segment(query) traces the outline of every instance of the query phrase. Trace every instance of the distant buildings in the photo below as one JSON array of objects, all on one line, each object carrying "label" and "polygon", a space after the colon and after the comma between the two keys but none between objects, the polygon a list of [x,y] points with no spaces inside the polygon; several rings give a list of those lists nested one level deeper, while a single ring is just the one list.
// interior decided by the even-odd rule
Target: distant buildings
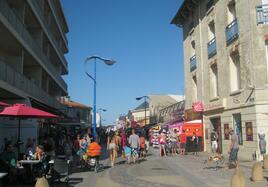
[{"label": "distant buildings", "polygon": [[[148,102],[144,102],[141,104],[133,110],[131,110],[129,116],[130,114],[129,118],[131,122],[131,125],[132,127],[137,125],[141,127],[145,125],[145,124],[149,124],[150,115],[150,111],[148,110],[149,108],[149,104]],[[145,113],[146,110],[146,114]],[[145,116],[146,115],[146,119]]]},{"label": "distant buildings", "polygon": [[150,113],[150,123],[157,123],[159,122],[160,112],[163,109],[169,106],[179,102],[183,100],[184,98],[184,96],[180,95],[149,95],[150,101],[149,107]]},{"label": "distant buildings", "polygon": [[[149,95],[148,98],[149,98],[147,103],[146,101],[146,125],[160,122],[160,111],[165,108],[166,108],[171,105],[173,105],[183,100],[183,96],[177,95]],[[129,111],[128,116],[129,122],[132,127],[137,127],[135,126],[143,127],[145,124],[145,102],[141,103],[138,107],[134,109]]]},{"label": "distant buildings", "polygon": [[60,122],[59,120],[59,124],[61,124],[65,126],[78,126],[82,127],[87,128],[92,126],[92,116],[91,114],[92,108],[83,104],[69,100],[67,97],[65,100],[64,98],[63,105],[67,106],[63,108],[65,108],[65,111],[63,111],[66,116],[63,120],[62,118]]},{"label": "distant buildings", "polygon": [[174,17],[172,23],[183,29],[184,62],[185,94],[186,103],[185,108],[190,117],[193,102],[202,102],[204,111],[205,135],[206,139],[205,150],[210,151],[210,133],[213,129],[217,131],[219,135],[219,152],[228,154],[230,140],[229,139],[229,130],[234,129],[239,136],[239,143],[240,147],[239,154],[239,158],[251,159],[255,151],[259,156],[258,135],[259,131],[264,131],[268,137],[268,86],[268,33],[267,20],[268,0],[249,1],[231,0],[185,0]]}]

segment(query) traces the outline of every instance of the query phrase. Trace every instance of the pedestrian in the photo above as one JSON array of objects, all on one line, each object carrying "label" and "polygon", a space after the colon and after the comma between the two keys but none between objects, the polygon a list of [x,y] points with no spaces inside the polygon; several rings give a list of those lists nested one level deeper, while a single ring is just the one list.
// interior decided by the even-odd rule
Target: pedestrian
[{"label": "pedestrian", "polygon": [[186,145],[186,141],[187,141],[185,133],[185,130],[182,130],[182,132],[180,136],[180,144],[181,148],[180,146],[181,150],[181,155],[185,155]]},{"label": "pedestrian", "polygon": [[73,147],[75,157],[74,161],[75,160],[76,167],[77,165],[78,167],[82,164],[80,162],[81,160],[79,155],[78,152],[80,148],[80,136],[78,133],[74,142]]},{"label": "pedestrian", "polygon": [[130,143],[126,143],[126,145],[124,149],[125,156],[127,164],[130,164],[131,160],[131,148],[129,144]]},{"label": "pedestrian", "polygon": [[145,158],[145,138],[143,134],[141,134],[140,137],[140,157]]},{"label": "pedestrian", "polygon": [[218,145],[218,141],[217,143],[218,139],[218,133],[213,129],[212,133],[211,131],[211,137],[210,135],[211,139],[211,149],[213,154],[217,153]]},{"label": "pedestrian", "polygon": [[170,135],[171,149],[171,153],[172,155],[176,155],[177,140],[177,131],[175,128],[174,130],[170,129]]},{"label": "pedestrian", "polygon": [[111,165],[113,167],[115,163],[116,155],[116,150],[117,152],[116,145],[116,141],[115,134],[112,132],[111,131],[108,137],[107,144],[107,150],[108,150],[110,155]]},{"label": "pedestrian", "polygon": [[132,155],[133,163],[136,163],[136,161],[138,157],[138,152],[140,148],[140,140],[139,136],[135,133],[135,129],[132,129],[132,133],[130,137],[129,136],[129,141],[128,141],[131,147],[132,151]]},{"label": "pedestrian", "polygon": [[35,150],[32,138],[28,138],[27,141],[26,145],[25,146],[25,154],[28,155],[32,155],[34,152],[34,148]]},{"label": "pedestrian", "polygon": [[121,137],[122,152],[122,156],[124,159],[125,155],[125,148],[127,144],[127,137],[125,131],[126,130],[122,130]]},{"label": "pedestrian", "polygon": [[239,145],[238,140],[239,142],[238,135],[234,132],[235,131],[231,129],[230,132],[231,140],[229,154],[230,154],[229,157],[229,168],[232,168],[237,167],[237,160],[239,148]]},{"label": "pedestrian", "polygon": [[70,160],[70,162],[73,162],[73,143],[72,143],[70,135],[68,135],[64,142],[64,153],[66,157],[66,159]]},{"label": "pedestrian", "polygon": [[264,159],[264,155],[266,154],[266,146],[265,133],[262,131],[261,130],[258,134],[259,138],[259,144],[260,154],[262,155],[262,159]]},{"label": "pedestrian", "polygon": [[119,154],[122,153],[121,137],[118,130],[115,132],[116,147],[116,156],[117,158]]},{"label": "pedestrian", "polygon": [[164,131],[166,130],[163,129],[158,138],[158,140],[160,147],[160,158],[162,155],[162,151],[165,157],[166,155],[166,136]]},{"label": "pedestrian", "polygon": [[198,153],[198,135],[197,137],[196,132],[193,132],[193,135],[191,140],[193,145],[194,153],[192,154],[197,155],[198,155],[197,151]]}]

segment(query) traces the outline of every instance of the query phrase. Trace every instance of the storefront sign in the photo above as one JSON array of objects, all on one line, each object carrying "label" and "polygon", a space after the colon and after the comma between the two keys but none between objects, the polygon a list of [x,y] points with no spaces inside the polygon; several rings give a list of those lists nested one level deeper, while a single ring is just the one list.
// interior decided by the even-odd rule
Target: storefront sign
[{"label": "storefront sign", "polygon": [[201,113],[194,112],[193,109],[188,109],[190,110],[185,110],[185,121],[190,121],[200,119],[202,118]]},{"label": "storefront sign", "polygon": [[203,103],[201,102],[194,102],[192,106],[193,107],[193,111],[196,112],[202,112],[203,110]]},{"label": "storefront sign", "polygon": [[225,101],[224,103],[225,99],[224,101],[219,101],[211,103],[205,104],[204,107],[204,111],[209,111],[214,110],[221,109],[225,107]]},{"label": "storefront sign", "polygon": [[229,124],[224,124],[224,138],[225,140],[229,140]]},{"label": "storefront sign", "polygon": [[253,141],[253,133],[252,122],[247,122],[245,123],[246,129],[246,141]]}]

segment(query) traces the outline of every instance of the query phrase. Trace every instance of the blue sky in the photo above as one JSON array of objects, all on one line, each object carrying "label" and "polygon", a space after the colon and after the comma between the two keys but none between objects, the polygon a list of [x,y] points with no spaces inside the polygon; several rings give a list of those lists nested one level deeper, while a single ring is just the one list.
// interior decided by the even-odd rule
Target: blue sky
[{"label": "blue sky", "polygon": [[[69,94],[72,100],[92,106],[93,102],[93,81],[86,77],[84,67],[84,61],[87,56],[96,55],[116,60],[118,62],[113,66],[108,66],[98,62],[97,71],[97,108],[104,108],[108,110],[102,115],[106,121],[103,123],[113,124],[116,118],[121,114],[126,114],[129,110],[134,108],[142,102],[134,99],[140,96],[152,94],[183,94],[183,60],[182,37],[182,30],[169,23],[177,11],[183,0],[81,0],[77,1],[65,0],[63,4],[69,27],[69,32],[67,36],[69,43],[69,52],[66,56],[69,63],[69,74],[63,78],[67,81]],[[93,63],[90,63],[86,68],[89,73],[92,73]]]}]

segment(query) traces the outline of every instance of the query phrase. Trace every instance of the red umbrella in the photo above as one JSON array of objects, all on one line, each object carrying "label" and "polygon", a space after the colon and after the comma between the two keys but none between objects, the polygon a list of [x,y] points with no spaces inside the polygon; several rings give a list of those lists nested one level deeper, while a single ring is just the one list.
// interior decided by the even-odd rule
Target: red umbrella
[{"label": "red umbrella", "polygon": [[[1,113],[0,111],[0,116],[10,117],[14,117],[18,118],[18,123],[19,121],[18,128],[18,143],[20,143],[20,125],[21,119],[30,118],[57,118],[58,116],[41,110],[31,107],[27,106],[24,104],[16,104],[14,105],[5,107],[3,111]],[[19,152],[19,144],[18,146],[18,154]]]},{"label": "red umbrella", "polygon": [[10,105],[6,103],[0,101],[0,107],[5,107]]}]

